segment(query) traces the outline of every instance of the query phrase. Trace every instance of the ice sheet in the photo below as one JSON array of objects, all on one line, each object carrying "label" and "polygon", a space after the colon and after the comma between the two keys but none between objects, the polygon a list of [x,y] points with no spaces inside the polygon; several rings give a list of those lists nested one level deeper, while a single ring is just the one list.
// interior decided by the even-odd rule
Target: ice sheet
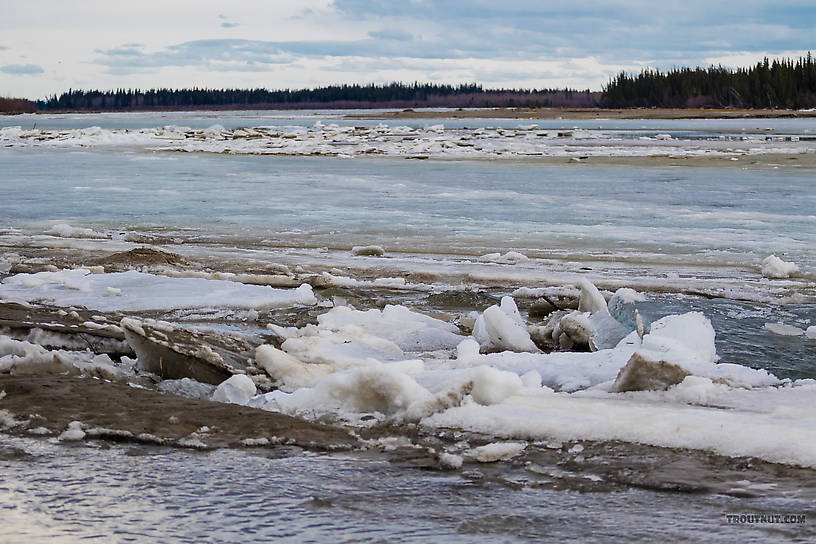
[{"label": "ice sheet", "polygon": [[[565,440],[620,440],[665,447],[700,449],[728,456],[752,456],[771,461],[816,468],[816,417],[810,407],[816,399],[816,385],[809,383],[780,389],[770,388],[748,391],[718,386],[709,380],[702,383],[687,377],[687,381],[664,393],[623,394],[594,398],[526,390],[505,400],[502,404],[488,406],[472,405],[452,408],[423,420],[421,425],[434,430],[446,428],[461,429],[501,437],[532,440],[550,439]],[[680,401],[678,393],[683,389],[701,388],[713,390],[707,406],[698,406],[694,401],[699,399],[699,392],[687,402]],[[728,409],[721,408],[723,404],[733,406]]]}]

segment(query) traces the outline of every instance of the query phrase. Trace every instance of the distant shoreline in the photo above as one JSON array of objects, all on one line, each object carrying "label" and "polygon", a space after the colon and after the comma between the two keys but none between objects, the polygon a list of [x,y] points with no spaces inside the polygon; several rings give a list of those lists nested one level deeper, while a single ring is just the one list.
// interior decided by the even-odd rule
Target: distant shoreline
[{"label": "distant shoreline", "polygon": [[[491,118],[553,120],[561,119],[570,120],[592,120],[681,119],[752,119],[775,118],[816,118],[816,110],[812,111],[777,109],[723,109],[701,108],[630,108],[616,109],[594,108],[488,108],[480,109],[422,108],[418,110],[410,108],[394,111],[394,108],[372,108],[364,113],[348,113],[344,118],[351,119],[485,119]],[[124,113],[167,113],[171,112],[268,111],[290,112],[305,111],[300,108],[276,108],[226,107],[222,108],[202,107],[170,108],[88,111],[84,110],[59,110],[33,112],[37,115]],[[17,115],[17,113],[0,112],[0,115]],[[319,112],[322,108],[309,108]],[[329,111],[338,108],[324,108]]]},{"label": "distant shoreline", "polygon": [[656,119],[743,119],[778,118],[816,118],[816,111],[757,109],[720,109],[698,108],[642,108],[620,109],[588,108],[489,108],[491,109],[419,111],[407,109],[398,112],[354,114],[345,117],[353,119],[378,119],[382,118],[411,119],[451,118],[458,119],[483,118],[535,119],[546,120],[569,119],[577,120]]}]

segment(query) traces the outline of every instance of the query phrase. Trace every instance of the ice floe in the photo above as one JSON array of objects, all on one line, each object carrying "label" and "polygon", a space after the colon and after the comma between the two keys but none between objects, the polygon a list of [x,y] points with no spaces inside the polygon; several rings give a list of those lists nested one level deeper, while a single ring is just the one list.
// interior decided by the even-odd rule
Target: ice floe
[{"label": "ice floe", "polygon": [[70,238],[108,239],[106,234],[95,231],[93,229],[80,227],[74,227],[65,223],[57,223],[44,232],[61,237]]},{"label": "ice floe", "polygon": [[492,462],[509,459],[519,454],[527,447],[527,443],[523,442],[499,442],[483,445],[468,451],[467,455],[482,463]]},{"label": "ice floe", "polygon": [[246,405],[257,392],[255,384],[248,376],[241,374],[237,374],[220,383],[213,393],[212,399],[218,402]]},{"label": "ice floe", "polygon": [[310,285],[305,284],[295,289],[278,289],[257,285],[246,285],[230,281],[193,278],[175,278],[133,271],[114,273],[93,274],[87,269],[74,269],[52,272],[40,272],[32,274],[19,274],[5,278],[0,286],[0,297],[7,300],[40,301],[60,306],[79,306],[104,311],[131,311],[221,307],[244,309],[264,309],[303,305],[313,305],[317,302]]},{"label": "ice floe", "polygon": [[86,435],[85,431],[82,430],[82,423],[79,421],[73,421],[69,423],[68,428],[59,435],[58,440],[63,441],[78,441],[84,439]]},{"label": "ice floe", "polygon": [[473,330],[473,336],[479,343],[482,349],[486,351],[499,351],[538,352],[539,350],[532,340],[514,300],[510,297],[503,297],[500,304],[489,307],[476,319]]},{"label": "ice floe", "polygon": [[785,261],[773,254],[765,258],[762,262],[762,273],[764,277],[775,279],[782,279],[790,277],[793,274],[799,272],[799,267],[794,263]]},{"label": "ice floe", "polygon": [[782,336],[800,336],[805,334],[805,330],[795,326],[782,323],[766,323],[764,326],[765,329],[775,334]]},{"label": "ice floe", "polygon": [[384,256],[385,252],[383,248],[379,246],[373,245],[368,246],[356,246],[352,247],[351,251],[352,255],[359,256],[374,256],[379,257]]},{"label": "ice floe", "polygon": [[483,255],[478,258],[478,261],[483,262],[490,262],[500,264],[514,264],[521,262],[527,261],[530,259],[525,255],[515,251],[509,251],[504,254],[498,253],[491,253]]},{"label": "ice floe", "polygon": [[95,377],[100,377],[111,380],[122,381],[133,375],[133,370],[125,365],[118,365],[106,354],[95,354],[89,351],[50,350],[31,342],[15,340],[5,335],[0,335],[0,374],[6,373],[16,375],[46,374],[50,373],[59,374],[65,373]]}]

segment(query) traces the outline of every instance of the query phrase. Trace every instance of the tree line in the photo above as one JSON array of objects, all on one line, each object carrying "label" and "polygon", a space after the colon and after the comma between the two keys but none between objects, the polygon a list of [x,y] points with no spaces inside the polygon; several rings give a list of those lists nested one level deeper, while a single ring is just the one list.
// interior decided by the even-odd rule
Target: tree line
[{"label": "tree line", "polygon": [[688,108],[693,107],[779,108],[794,109],[816,107],[816,62],[810,53],[798,59],[764,60],[751,67],[732,70],[720,66],[705,68],[676,68],[664,73],[654,69],[646,69],[636,75],[623,72],[612,78],[601,92],[579,91],[571,89],[486,89],[476,83],[455,85],[422,83],[409,83],[333,85],[310,89],[207,89],[203,88],[167,89],[71,90],[34,102],[23,99],[0,98],[0,112],[63,111],[106,111],[212,109],[287,109],[453,107],[460,108],[527,107],[593,108],[670,107]]},{"label": "tree line", "polygon": [[35,103],[29,100],[25,99],[16,98],[0,97],[0,112],[10,114],[32,113],[36,111],[36,107]]},{"label": "tree line", "polygon": [[779,108],[796,109],[816,107],[816,63],[810,53],[796,60],[784,59],[771,61],[767,58],[752,67],[730,70],[720,66],[705,68],[676,68],[665,73],[647,68],[637,75],[632,75],[622,72],[610,80],[603,90],[602,106],[624,108],[631,107],[702,107]]},{"label": "tree line", "polygon": [[252,89],[168,89],[164,88],[147,90],[121,89],[106,91],[73,89],[37,102],[37,109],[44,111],[62,110],[79,111],[211,108],[216,109],[236,108],[283,109],[324,108],[413,107],[591,107],[596,105],[600,94],[568,89],[521,90],[511,89],[487,90],[477,84],[449,85],[445,84],[392,83],[384,85],[334,85],[311,89],[282,90]]}]

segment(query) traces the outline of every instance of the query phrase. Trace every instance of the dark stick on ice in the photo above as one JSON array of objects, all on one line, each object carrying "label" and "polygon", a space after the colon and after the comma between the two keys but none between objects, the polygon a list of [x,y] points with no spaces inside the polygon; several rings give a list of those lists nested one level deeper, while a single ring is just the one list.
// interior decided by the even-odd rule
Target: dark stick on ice
[{"label": "dark stick on ice", "polygon": [[546,295],[542,295],[542,298],[547,302],[553,306],[556,310],[563,310],[563,309]]}]

